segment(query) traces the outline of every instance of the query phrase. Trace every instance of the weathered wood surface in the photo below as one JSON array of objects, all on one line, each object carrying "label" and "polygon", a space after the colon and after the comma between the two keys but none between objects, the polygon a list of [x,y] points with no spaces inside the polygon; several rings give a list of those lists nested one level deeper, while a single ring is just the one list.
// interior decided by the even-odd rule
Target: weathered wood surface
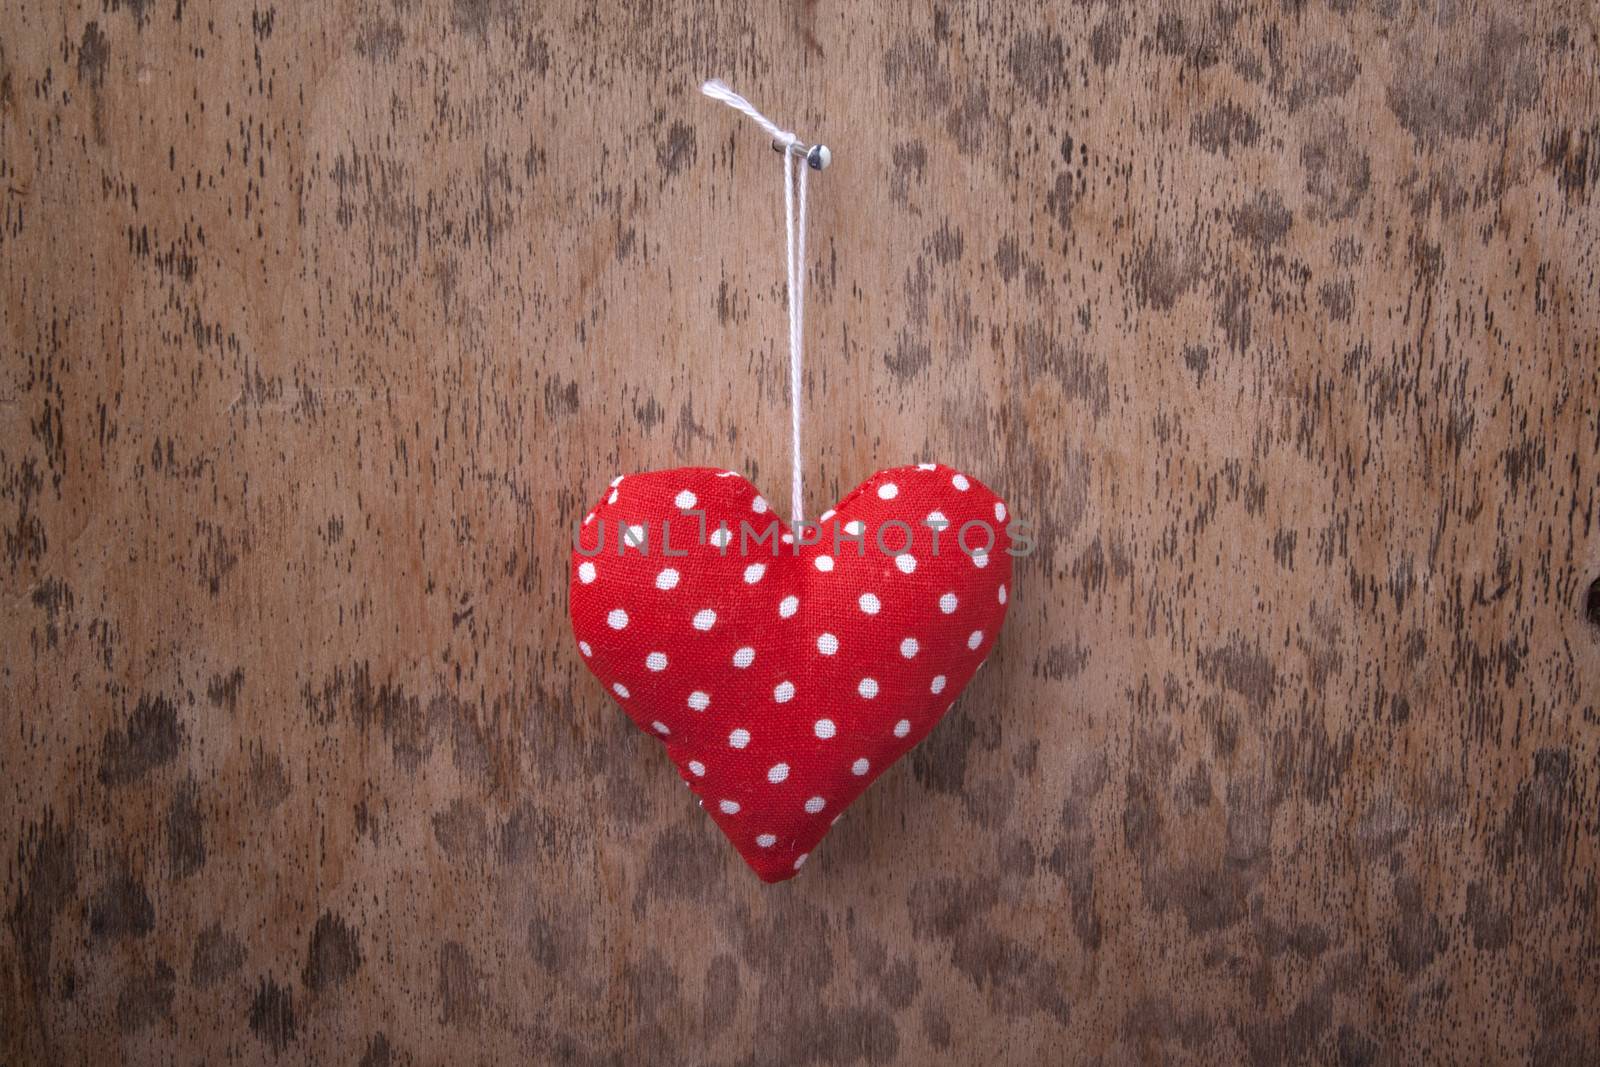
[{"label": "weathered wood surface", "polygon": [[[0,369],[5,917],[0,936],[3,1062],[1252,1062],[1600,1062],[1600,605],[1584,616],[1600,566],[1600,20],[1592,3],[1336,2],[940,6],[668,4],[66,2],[9,1],[0,13],[3,365]],[[878,467],[934,457],[973,470],[1043,529],[994,660],[926,746],[871,790],[792,884],[761,887],[690,802],[668,765],[581,669],[564,616],[569,524],[615,472],[691,463],[734,465],[781,499],[787,474],[778,165],[757,134],[693,88],[714,73],[834,147],[836,164],[814,184],[808,378],[813,510]]]}]

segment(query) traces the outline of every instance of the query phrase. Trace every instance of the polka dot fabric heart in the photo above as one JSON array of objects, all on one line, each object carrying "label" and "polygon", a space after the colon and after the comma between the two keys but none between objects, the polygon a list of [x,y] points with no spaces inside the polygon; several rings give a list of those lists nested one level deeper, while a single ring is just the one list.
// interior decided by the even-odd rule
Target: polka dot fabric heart
[{"label": "polka dot fabric heart", "polygon": [[749,865],[768,883],[792,877],[848,805],[876,778],[934,728],[993,648],[1005,616],[1012,570],[1005,504],[983,484],[945,466],[926,464],[878,472],[797,537],[749,482],[731,471],[685,468],[619,477],[582,524],[573,554],[570,597],[573,626],[583,660],[638,726],[663,743],[679,772]]}]

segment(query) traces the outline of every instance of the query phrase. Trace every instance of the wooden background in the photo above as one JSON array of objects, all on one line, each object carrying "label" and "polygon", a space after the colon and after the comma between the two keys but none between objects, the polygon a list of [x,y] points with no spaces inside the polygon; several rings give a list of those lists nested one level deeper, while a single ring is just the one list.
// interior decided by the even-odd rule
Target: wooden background
[{"label": "wooden background", "polygon": [[[950,5],[335,1],[9,0],[0,16],[1,525],[4,547],[0,1060],[6,1063],[1233,1063],[1600,1062],[1600,222],[1600,17],[1591,3],[1346,0]],[[879,467],[935,458],[973,471],[1041,529],[995,658],[931,739],[861,800],[793,883],[762,887],[580,664],[565,621],[569,526],[615,473],[683,464],[732,465],[781,500],[788,479],[779,165],[755,131],[694,88],[715,73],[836,153],[813,187],[808,468],[813,512]]]}]

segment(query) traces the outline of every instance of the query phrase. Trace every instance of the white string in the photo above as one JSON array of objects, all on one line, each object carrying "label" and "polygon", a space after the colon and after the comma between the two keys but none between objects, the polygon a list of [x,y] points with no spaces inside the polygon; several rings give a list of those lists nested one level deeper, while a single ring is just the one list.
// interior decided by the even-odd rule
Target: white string
[{"label": "white string", "polygon": [[[807,162],[790,149],[805,144],[797,135],[778,126],[720,79],[711,79],[702,84],[701,90],[706,96],[724,103],[751,118],[775,141],[784,147],[781,157],[784,173],[790,365],[792,477],[791,522],[797,526],[803,521],[803,465],[801,447],[802,411],[802,376],[804,331],[805,239],[807,204]],[[794,168],[799,165],[798,217],[797,221]]]},{"label": "white string", "polygon": [[710,79],[702,84],[701,90],[706,96],[720,101],[750,117],[773,138],[783,143],[786,147],[801,143],[799,138],[792,132],[783,130],[761,113],[745,98],[720,79]]},{"label": "white string", "polygon": [[[791,151],[783,153],[786,193],[789,209],[786,213],[790,226],[788,245],[790,259],[789,286],[792,485],[792,523],[797,526],[803,521],[804,508],[802,486],[803,461],[801,448],[802,408],[802,370],[804,343],[805,251],[807,201],[807,175],[809,168],[804,159],[797,159]],[[792,203],[793,169],[796,165],[799,169],[798,222],[794,220]]]}]

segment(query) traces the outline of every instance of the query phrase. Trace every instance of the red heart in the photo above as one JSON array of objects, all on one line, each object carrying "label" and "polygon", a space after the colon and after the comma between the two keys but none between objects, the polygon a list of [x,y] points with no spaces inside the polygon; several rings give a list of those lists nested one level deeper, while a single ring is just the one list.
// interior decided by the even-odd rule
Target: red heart
[{"label": "red heart", "polygon": [[843,810],[878,776],[936,726],[993,647],[1005,615],[1012,567],[1005,504],[986,486],[945,466],[927,464],[879,471],[819,519],[820,543],[801,546],[751,484],[735,473],[711,468],[681,468],[618,478],[580,528],[569,579],[572,622],[584,660],[638,726],[661,740],[685,780],[754,871],[768,883],[792,877]]}]

